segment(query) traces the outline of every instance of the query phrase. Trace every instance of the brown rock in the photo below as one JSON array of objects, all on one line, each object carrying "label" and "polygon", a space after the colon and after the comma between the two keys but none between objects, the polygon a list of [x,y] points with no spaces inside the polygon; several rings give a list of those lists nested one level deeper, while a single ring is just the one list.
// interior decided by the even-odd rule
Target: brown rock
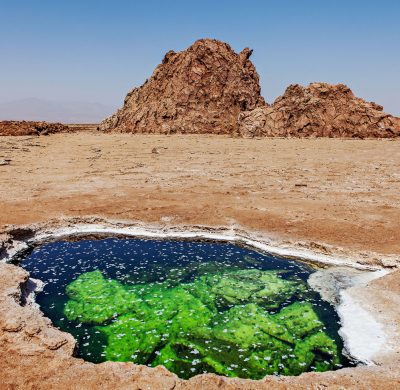
[{"label": "brown rock", "polygon": [[37,122],[33,121],[0,121],[0,136],[15,136],[38,135],[46,135],[54,133],[63,132],[69,131],[69,127],[60,123]]},{"label": "brown rock", "polygon": [[264,105],[264,101],[260,94],[259,77],[253,64],[249,59],[252,51],[246,47],[240,54],[236,54],[228,44],[213,39],[203,39],[197,41],[185,51],[179,52],[169,51],[148,80],[140,88],[135,88],[129,92],[125,99],[124,106],[113,115],[105,119],[100,125],[100,130],[136,133],[199,133],[232,134],[236,129],[238,116],[240,112],[254,109]]},{"label": "brown rock", "polygon": [[296,84],[288,87],[283,96],[279,97],[272,106],[266,105],[260,95],[259,78],[254,66],[249,59],[252,51],[247,48],[237,55],[228,44],[216,40],[204,39],[196,42],[186,50],[178,53],[169,51],[151,77],[141,87],[132,89],[125,98],[124,106],[113,115],[105,119],[100,125],[99,130],[138,133],[205,133],[237,135],[251,137],[258,136],[392,138],[400,136],[400,119],[383,112],[383,107],[356,97],[348,87],[342,84],[334,85],[323,83],[312,83],[307,88]]},{"label": "brown rock", "polygon": [[392,138],[400,136],[400,119],[383,112],[383,107],[356,97],[348,87],[342,84],[334,85],[323,83],[313,83],[306,87],[298,85],[290,85],[286,90],[283,96],[279,97],[270,107],[266,106],[259,107],[254,110],[241,113],[239,117],[238,132],[241,136],[253,137],[257,136],[308,137],[328,137],[337,138],[341,137],[362,138]]}]

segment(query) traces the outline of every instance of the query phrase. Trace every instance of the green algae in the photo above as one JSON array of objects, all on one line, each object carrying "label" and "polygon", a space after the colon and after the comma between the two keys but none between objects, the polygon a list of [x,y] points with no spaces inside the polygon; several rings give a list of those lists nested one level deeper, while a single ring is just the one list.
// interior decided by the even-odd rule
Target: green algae
[{"label": "green algae", "polygon": [[78,320],[83,323],[95,323],[100,324],[111,319],[117,314],[139,309],[138,301],[140,301],[134,291],[122,287],[121,283],[115,280],[108,280],[104,278],[100,271],[94,271],[83,274],[77,279],[67,286],[66,293],[70,299],[65,307],[65,313],[70,320]]},{"label": "green algae", "polygon": [[[163,365],[184,379],[207,371],[227,376],[259,379],[268,374],[296,375],[309,370],[322,371],[333,369],[339,362],[339,351],[335,342],[326,332],[311,303],[300,300],[307,288],[302,281],[281,278],[281,272],[250,269],[224,269],[214,265],[193,276],[192,280],[186,283],[174,284],[166,282],[123,284],[116,280],[105,279],[100,271],[86,272],[67,286],[66,293],[69,299],[64,308],[66,318],[80,323],[93,325],[108,339],[103,352],[108,361],[132,361],[153,366]],[[183,274],[179,269],[169,270],[169,275],[175,273]]]},{"label": "green algae", "polygon": [[241,304],[251,302],[257,303],[269,309],[277,308],[285,301],[290,298],[297,292],[302,290],[303,285],[295,282],[279,278],[277,271],[262,271],[254,269],[245,269],[223,273],[219,273],[205,278],[204,282],[209,286],[210,290],[217,297],[217,301],[221,306]]}]

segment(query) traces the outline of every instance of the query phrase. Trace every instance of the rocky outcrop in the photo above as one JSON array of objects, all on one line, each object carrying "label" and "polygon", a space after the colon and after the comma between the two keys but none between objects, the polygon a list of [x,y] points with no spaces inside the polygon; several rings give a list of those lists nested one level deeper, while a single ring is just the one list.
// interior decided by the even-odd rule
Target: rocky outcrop
[{"label": "rocky outcrop", "polygon": [[239,136],[253,137],[266,136],[273,137],[277,136],[286,137],[328,137],[337,138],[341,137],[364,138],[392,138],[400,136],[400,119],[383,112],[383,107],[374,103],[370,103],[356,97],[348,87],[342,84],[334,85],[323,83],[312,83],[306,88],[297,84],[289,86],[283,95],[276,100],[271,106],[265,106],[239,114],[238,127]]},{"label": "rocky outcrop", "polygon": [[54,133],[63,132],[69,131],[69,127],[60,123],[37,122],[33,121],[0,121],[0,136],[15,136],[38,135],[46,135]]},{"label": "rocky outcrop", "polygon": [[178,53],[169,51],[151,77],[141,87],[132,89],[126,97],[123,107],[100,124],[99,129],[105,131],[114,131],[134,133],[204,133],[237,135],[249,137],[262,136],[302,137],[391,138],[400,136],[400,119],[383,112],[383,107],[356,97],[348,87],[342,84],[334,85],[323,83],[313,83],[306,87],[292,85],[270,106],[266,104],[260,94],[259,78],[255,68],[249,59],[252,51],[247,48],[237,55],[228,44],[215,40],[203,39],[196,42],[186,50]]},{"label": "rocky outcrop", "polygon": [[260,94],[259,78],[255,68],[249,58],[252,52],[247,47],[239,54],[235,53],[228,44],[213,39],[203,39],[197,41],[185,51],[179,52],[169,51],[150,77],[141,87],[132,89],[125,98],[124,106],[113,115],[105,119],[100,125],[100,130],[136,133],[199,133],[232,134],[236,129],[238,115],[244,111],[252,110],[265,104]]}]

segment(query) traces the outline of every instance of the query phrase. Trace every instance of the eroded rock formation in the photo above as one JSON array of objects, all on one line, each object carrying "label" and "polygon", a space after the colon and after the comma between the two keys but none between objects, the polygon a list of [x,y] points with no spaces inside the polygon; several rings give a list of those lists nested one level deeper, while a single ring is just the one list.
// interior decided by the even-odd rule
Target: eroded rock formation
[{"label": "eroded rock formation", "polygon": [[179,52],[169,51],[150,77],[141,87],[132,89],[125,98],[124,106],[113,115],[105,119],[100,126],[100,130],[139,133],[199,133],[232,134],[237,127],[237,119],[240,112],[251,110],[264,105],[264,101],[260,94],[259,78],[255,68],[249,58],[252,52],[246,47],[240,54],[236,54],[228,44],[215,40],[203,39],[197,41],[185,51]]},{"label": "eroded rock formation", "polygon": [[126,97],[122,108],[102,122],[99,128],[104,131],[115,131],[137,133],[204,133],[236,135],[250,137],[259,136],[389,138],[400,136],[400,119],[383,112],[383,107],[356,97],[348,87],[342,84],[313,83],[306,87],[295,84],[288,87],[284,94],[271,105],[266,104],[260,94],[259,77],[253,64],[249,59],[252,51],[247,48],[237,55],[228,44],[215,40],[203,39],[196,42],[186,50],[178,53],[169,51],[151,77],[141,87],[132,89]]},{"label": "eroded rock formation", "polygon": [[69,127],[60,123],[50,123],[42,121],[41,122],[31,121],[0,121],[0,136],[14,136],[37,135],[46,135],[54,133],[63,132],[69,131]]},{"label": "eroded rock formation", "polygon": [[307,88],[297,84],[289,86],[283,95],[276,100],[271,106],[264,106],[239,114],[238,127],[238,135],[252,137],[258,136],[307,137],[332,137],[379,138],[391,138],[400,136],[400,119],[383,112],[383,107],[377,104],[368,102],[355,96],[347,86],[342,84],[332,85],[325,83],[312,83]]}]

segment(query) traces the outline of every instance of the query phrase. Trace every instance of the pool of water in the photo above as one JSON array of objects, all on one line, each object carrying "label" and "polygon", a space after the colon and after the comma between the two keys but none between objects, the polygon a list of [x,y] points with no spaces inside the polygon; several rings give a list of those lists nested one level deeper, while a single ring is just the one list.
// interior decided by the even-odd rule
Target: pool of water
[{"label": "pool of water", "polygon": [[97,240],[67,241],[56,241],[38,247],[20,263],[32,276],[46,283],[42,292],[38,294],[36,300],[44,313],[59,328],[72,334],[78,342],[78,356],[92,362],[115,361],[129,361],[150,366],[163,365],[182,378],[210,372],[222,375],[258,379],[268,374],[297,375],[303,372],[333,370],[350,364],[342,354],[343,343],[338,335],[339,320],[334,308],[309,287],[306,281],[314,269],[303,263],[260,253],[228,243],[173,241],[121,238],[110,238]]}]

